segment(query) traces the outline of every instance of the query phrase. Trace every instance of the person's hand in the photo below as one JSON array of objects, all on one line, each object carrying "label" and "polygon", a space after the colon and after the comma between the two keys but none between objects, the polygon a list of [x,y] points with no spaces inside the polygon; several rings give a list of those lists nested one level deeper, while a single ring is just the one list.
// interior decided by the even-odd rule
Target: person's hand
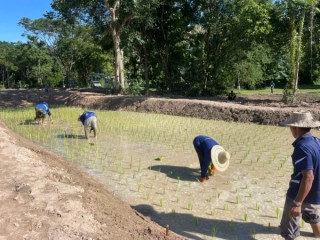
[{"label": "person's hand", "polygon": [[215,166],[213,164],[209,167],[208,172],[208,174],[211,175],[213,175],[216,170]]},{"label": "person's hand", "polygon": [[299,217],[301,214],[301,206],[293,206],[290,211],[290,216],[293,217]]}]

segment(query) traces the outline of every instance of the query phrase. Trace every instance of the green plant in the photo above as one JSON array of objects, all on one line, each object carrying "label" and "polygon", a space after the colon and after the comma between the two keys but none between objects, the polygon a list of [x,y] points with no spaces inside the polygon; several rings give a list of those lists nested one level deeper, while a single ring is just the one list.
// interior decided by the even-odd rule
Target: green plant
[{"label": "green plant", "polygon": [[281,216],[281,212],[280,208],[276,208],[276,216],[278,220]]},{"label": "green plant", "polygon": [[160,201],[160,206],[163,207],[164,200],[161,198]]},{"label": "green plant", "polygon": [[214,225],[212,228],[212,237],[216,237],[217,231],[216,227]]}]

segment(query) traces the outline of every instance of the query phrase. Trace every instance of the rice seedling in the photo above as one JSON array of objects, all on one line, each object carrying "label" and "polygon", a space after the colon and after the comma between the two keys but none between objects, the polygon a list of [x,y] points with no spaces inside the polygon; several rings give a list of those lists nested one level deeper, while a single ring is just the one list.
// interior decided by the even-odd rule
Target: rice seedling
[{"label": "rice seedling", "polygon": [[140,183],[139,182],[137,191],[140,192],[141,192],[141,190],[142,184]]},{"label": "rice seedling", "polygon": [[261,207],[261,205],[257,203],[256,204],[256,210],[259,211],[260,211]]},{"label": "rice seedling", "polygon": [[217,233],[217,230],[215,226],[213,226],[212,229],[211,233],[212,231],[212,237],[215,238]]},{"label": "rice seedling", "polygon": [[175,209],[172,209],[171,212],[174,217],[176,216],[176,212]]},{"label": "rice seedling", "polygon": [[199,218],[197,216],[195,219],[195,225],[198,226],[199,226],[200,222]]},{"label": "rice seedling", "polygon": [[211,216],[214,216],[216,212],[217,211],[213,208],[211,208],[210,213]]},{"label": "rice seedling", "polygon": [[236,204],[239,204],[240,200],[240,198],[238,194],[236,196]]},{"label": "rice seedling", "polygon": [[256,230],[251,230],[250,232],[250,236],[251,238],[256,239]]},{"label": "rice seedling", "polygon": [[280,208],[276,208],[276,217],[278,220],[281,216],[281,212]]},{"label": "rice seedling", "polygon": [[233,221],[229,222],[229,228],[232,232],[233,231],[235,230],[235,225]]},{"label": "rice seedling", "polygon": [[160,207],[163,207],[164,201],[164,199],[162,197],[160,200]]},{"label": "rice seedling", "polygon": [[228,204],[225,203],[223,207],[223,211],[224,209],[225,211],[229,210],[229,208]]}]

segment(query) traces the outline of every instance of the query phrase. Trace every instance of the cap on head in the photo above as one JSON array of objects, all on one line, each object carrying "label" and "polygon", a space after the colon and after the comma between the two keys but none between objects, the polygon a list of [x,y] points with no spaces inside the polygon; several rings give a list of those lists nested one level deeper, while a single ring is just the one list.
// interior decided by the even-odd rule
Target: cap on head
[{"label": "cap on head", "polygon": [[310,112],[306,111],[295,111],[297,112],[293,112],[288,120],[279,124],[282,126],[296,127],[301,128],[315,128],[320,127],[320,121],[317,121],[313,120],[312,114]]}]

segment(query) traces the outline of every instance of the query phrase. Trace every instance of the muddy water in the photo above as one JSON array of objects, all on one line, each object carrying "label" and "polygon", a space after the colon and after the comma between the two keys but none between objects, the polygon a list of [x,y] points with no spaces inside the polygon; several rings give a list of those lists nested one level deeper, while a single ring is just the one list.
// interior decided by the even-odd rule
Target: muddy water
[{"label": "muddy water", "polygon": [[[31,139],[62,155],[105,185],[109,191],[131,205],[131,206],[164,226],[169,224],[171,230],[187,238],[196,239],[280,239],[278,230],[284,198],[292,168],[290,157],[292,150],[291,144],[293,140],[289,129],[272,126],[261,126],[250,124],[229,123],[167,116],[163,116],[149,124],[151,115],[131,114],[122,118],[108,118],[110,113],[104,112],[98,113],[105,118],[99,118],[99,134],[97,140],[91,139],[87,140],[83,139],[83,128],[77,123],[63,119],[63,114],[55,120],[54,124],[46,124],[43,136],[35,135],[40,126],[30,124],[26,126],[29,130]],[[193,138],[200,133],[215,137],[231,154],[232,158],[229,169],[223,173],[216,172],[206,183],[201,183],[197,180],[200,174],[198,160],[192,145]],[[311,232],[310,226],[304,225],[302,231]],[[123,119],[129,119],[132,124],[120,124]],[[157,125],[152,128],[150,124]]]}]

